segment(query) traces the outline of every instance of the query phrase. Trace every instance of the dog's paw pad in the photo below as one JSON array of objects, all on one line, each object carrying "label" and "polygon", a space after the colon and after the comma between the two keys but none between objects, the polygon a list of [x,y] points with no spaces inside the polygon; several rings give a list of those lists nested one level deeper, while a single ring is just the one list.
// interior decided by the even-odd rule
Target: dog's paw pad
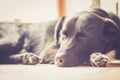
[{"label": "dog's paw pad", "polygon": [[41,63],[41,59],[39,58],[40,57],[35,54],[31,53],[26,53],[22,58],[22,63],[24,64],[33,65]]},{"label": "dog's paw pad", "polygon": [[92,53],[90,56],[90,63],[92,66],[99,67],[106,67],[109,61],[109,57],[108,57],[105,55],[101,53],[95,52],[97,53]]}]

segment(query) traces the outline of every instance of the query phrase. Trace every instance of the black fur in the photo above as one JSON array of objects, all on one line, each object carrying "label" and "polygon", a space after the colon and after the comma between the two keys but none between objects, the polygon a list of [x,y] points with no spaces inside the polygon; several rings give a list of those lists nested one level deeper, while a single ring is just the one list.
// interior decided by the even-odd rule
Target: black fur
[{"label": "black fur", "polygon": [[54,63],[59,66],[76,66],[82,64],[82,65],[90,60],[89,59],[89,58],[92,52],[99,52],[104,54],[108,52],[113,49],[117,51],[116,56],[117,59],[120,59],[120,53],[119,55],[120,49],[120,21],[119,17],[112,13],[110,13],[98,8],[95,8],[89,11],[85,11],[71,15],[72,16],[63,17],[58,21],[53,21],[42,23],[26,24],[22,24],[18,25],[9,23],[0,23],[0,63],[20,63],[27,64],[48,63]]}]

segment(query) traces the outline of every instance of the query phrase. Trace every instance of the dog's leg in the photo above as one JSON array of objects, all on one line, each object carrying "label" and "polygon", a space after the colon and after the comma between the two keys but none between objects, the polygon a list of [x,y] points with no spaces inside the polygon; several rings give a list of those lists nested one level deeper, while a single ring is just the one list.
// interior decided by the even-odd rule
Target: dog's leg
[{"label": "dog's leg", "polygon": [[94,53],[93,52],[90,56],[90,63],[92,66],[99,67],[106,67],[109,62],[110,58],[106,55],[98,52]]},{"label": "dog's leg", "polygon": [[28,64],[29,65],[33,65],[41,63],[41,61],[40,57],[33,53],[25,52],[26,53],[21,53],[13,55],[9,57],[10,59],[17,63]]},{"label": "dog's leg", "polygon": [[115,58],[116,54],[116,50],[112,50],[108,52],[109,53],[104,54],[96,52],[97,53],[92,53],[90,56],[90,65],[97,67],[101,67],[112,66],[116,66],[120,65],[120,61]]}]

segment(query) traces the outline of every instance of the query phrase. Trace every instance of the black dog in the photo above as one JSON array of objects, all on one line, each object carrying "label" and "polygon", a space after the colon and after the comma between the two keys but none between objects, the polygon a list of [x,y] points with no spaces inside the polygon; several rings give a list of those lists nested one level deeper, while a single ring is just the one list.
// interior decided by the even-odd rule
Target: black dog
[{"label": "black dog", "polygon": [[[103,54],[107,53],[112,50],[116,50],[116,58],[120,58],[119,50],[120,44],[120,26],[120,19],[115,15],[111,13],[108,13],[101,9],[93,9],[90,11],[85,11],[78,13],[74,14],[71,16],[67,17],[67,19],[65,20],[63,25],[60,31],[60,35],[58,35],[59,39],[60,47],[56,54],[55,59],[55,64],[59,66],[75,66],[81,64],[87,63],[88,60],[89,62],[90,55],[95,52],[103,53]],[[97,66],[105,66],[106,62],[108,59],[107,57],[101,56],[99,56],[103,58],[97,59],[96,60],[97,64],[93,62],[92,65]],[[101,62],[101,61],[103,60],[103,62]],[[58,28],[59,30],[59,25]],[[99,63],[99,59],[100,61]],[[104,61],[105,59],[105,62]]]},{"label": "black dog", "polygon": [[[42,23],[35,26],[35,24],[32,24],[24,29],[19,28],[15,28],[12,32],[14,32],[14,34],[10,33],[11,29],[11,28],[6,27],[9,29],[4,28],[1,24],[0,27],[4,29],[2,30],[1,28],[1,36],[2,34],[1,41],[3,38],[4,43],[0,44],[1,59],[1,63],[21,63],[28,64],[47,63],[54,63],[58,66],[73,66],[82,65],[88,62],[89,62],[90,55],[95,52],[99,52],[104,54],[112,50],[116,50],[116,58],[118,59],[120,58],[119,51],[120,44],[119,40],[120,36],[120,19],[115,15],[111,13],[108,13],[101,9],[93,9],[89,11],[85,11],[78,13],[72,14],[71,16],[63,17],[58,21],[55,21],[46,23]],[[97,66],[105,66],[103,65],[107,63],[101,64],[97,64],[93,62],[92,65]],[[15,38],[10,37],[10,35],[15,35]],[[24,54],[15,54],[17,53],[21,53],[22,50]],[[103,57],[101,58],[108,59],[107,57],[100,56]],[[6,42],[5,40],[9,40],[7,41]]]}]

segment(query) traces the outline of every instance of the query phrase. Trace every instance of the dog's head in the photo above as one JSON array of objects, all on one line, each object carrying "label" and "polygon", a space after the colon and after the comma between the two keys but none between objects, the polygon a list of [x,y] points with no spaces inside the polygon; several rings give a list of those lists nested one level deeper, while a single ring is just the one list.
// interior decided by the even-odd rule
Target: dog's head
[{"label": "dog's head", "polygon": [[58,23],[55,30],[55,38],[57,43],[60,44],[60,47],[57,53],[56,52],[55,60],[55,64],[58,66],[74,66],[82,64],[84,64],[84,62],[88,61],[90,54],[94,52],[98,52],[105,53],[110,50],[118,46],[117,44],[117,40],[120,35],[120,28],[119,30],[118,26],[113,20],[99,16],[99,15],[93,12],[84,11],[84,12],[74,14],[65,18],[64,16]]}]

